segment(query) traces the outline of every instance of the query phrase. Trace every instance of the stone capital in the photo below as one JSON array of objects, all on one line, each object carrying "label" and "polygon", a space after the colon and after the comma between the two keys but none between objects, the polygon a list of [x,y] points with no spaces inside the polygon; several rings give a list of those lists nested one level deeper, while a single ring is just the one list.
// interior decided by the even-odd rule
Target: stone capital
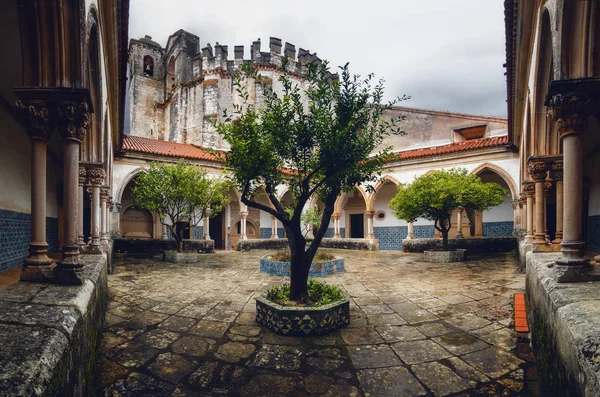
[{"label": "stone capital", "polygon": [[368,215],[366,216],[370,218],[374,217],[375,213],[375,211],[366,211],[365,214]]},{"label": "stone capital", "polygon": [[94,187],[99,187],[104,183],[105,173],[104,169],[102,168],[88,168],[87,171],[88,184]]},{"label": "stone capital", "polygon": [[121,203],[113,201],[112,202],[112,198],[111,201],[111,207],[110,207],[112,212],[116,212],[116,213],[120,212],[120,211],[122,207]]},{"label": "stone capital", "polygon": [[520,207],[520,200],[512,200],[511,203],[513,210],[514,210]]},{"label": "stone capital", "polygon": [[17,111],[21,113],[24,119],[28,133],[31,139],[37,139],[48,140],[55,128],[54,119],[51,109],[47,107],[45,103],[37,103],[33,102],[25,103],[19,99],[15,104]]},{"label": "stone capital", "polygon": [[531,181],[523,181],[522,185],[523,190],[523,194],[526,199],[531,197],[532,198],[534,197],[535,193],[535,184]]},{"label": "stone capital", "polygon": [[110,198],[110,187],[108,186],[101,186],[100,189],[100,200],[103,201],[108,202]]},{"label": "stone capital", "polygon": [[556,161],[551,164],[550,169],[550,176],[552,180],[557,181],[562,181],[563,179],[563,160],[561,159]]},{"label": "stone capital", "polygon": [[598,106],[600,103],[600,79],[596,77],[591,78],[573,79],[558,80],[552,81],[545,103],[548,117],[556,123],[561,138],[573,134],[581,133],[586,129],[589,117],[593,113],[598,111]]},{"label": "stone capital", "polygon": [[528,159],[528,171],[530,175],[534,182],[545,181],[549,167],[546,161],[541,159],[537,159],[533,156]]}]

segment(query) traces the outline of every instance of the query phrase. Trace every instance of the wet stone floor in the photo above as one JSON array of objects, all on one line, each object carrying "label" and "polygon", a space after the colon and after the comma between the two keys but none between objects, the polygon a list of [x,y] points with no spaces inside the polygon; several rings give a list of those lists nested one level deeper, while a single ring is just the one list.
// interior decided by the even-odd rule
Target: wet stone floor
[{"label": "wet stone floor", "polygon": [[525,290],[525,277],[517,271],[516,257],[512,254],[499,254],[456,264],[429,264],[422,261],[422,255],[386,251],[370,252],[323,250],[345,256],[347,272],[326,278],[328,282],[341,285],[351,298],[351,325],[325,337],[282,337],[260,327],[255,322],[255,297],[270,286],[282,283],[285,279],[259,272],[259,259],[265,252],[208,254],[198,264],[170,264],[155,260],[124,258],[119,260],[114,273],[109,276],[109,303],[95,376],[96,395],[115,396],[303,396],[538,396],[534,364],[527,341],[517,338],[512,326],[512,296]]}]

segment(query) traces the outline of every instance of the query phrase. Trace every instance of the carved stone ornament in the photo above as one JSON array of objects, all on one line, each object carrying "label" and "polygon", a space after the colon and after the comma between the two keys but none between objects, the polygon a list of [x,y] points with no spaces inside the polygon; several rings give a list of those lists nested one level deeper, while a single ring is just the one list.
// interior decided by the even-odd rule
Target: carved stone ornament
[{"label": "carved stone ornament", "polygon": [[535,193],[535,186],[533,183],[523,184],[523,191],[526,198],[533,197],[534,197]]},{"label": "carved stone ornament", "polygon": [[547,113],[548,117],[556,123],[558,131],[562,137],[567,135],[584,131],[587,126],[587,122],[593,106],[593,103],[591,99],[576,95],[570,95],[556,94],[548,100]]},{"label": "carved stone ornament", "polygon": [[79,186],[84,186],[86,182],[86,178],[87,174],[86,168],[80,165],[78,173],[79,173]]},{"label": "carved stone ornament", "polygon": [[15,104],[16,109],[23,115],[27,128],[27,130],[31,138],[38,138],[48,140],[55,128],[53,121],[52,112],[45,106],[37,104],[32,104],[26,105],[20,99]]},{"label": "carved stone ornament", "polygon": [[100,192],[100,197],[101,201],[105,201],[108,202],[110,197],[109,191],[109,187],[107,186],[102,186]]},{"label": "carved stone ornament", "polygon": [[544,181],[544,195],[546,196],[550,190],[552,186],[552,183],[550,181],[546,181],[545,183]]},{"label": "carved stone ornament", "polygon": [[105,172],[104,169],[100,168],[91,168],[87,170],[87,175],[89,184],[94,187],[103,185],[104,180],[105,176]]},{"label": "carved stone ornament", "polygon": [[87,102],[83,101],[77,104],[73,103],[69,103],[58,107],[57,112],[60,118],[59,123],[59,130],[64,139],[75,139],[81,141],[90,129],[90,109]]},{"label": "carved stone ornament", "polygon": [[534,160],[530,159],[528,166],[528,171],[532,179],[537,182],[542,181],[546,179],[547,172],[549,168],[548,164],[544,161],[538,160]]},{"label": "carved stone ornament", "polygon": [[563,179],[563,163],[562,161],[558,161],[551,164],[551,178],[556,181],[562,181]]}]

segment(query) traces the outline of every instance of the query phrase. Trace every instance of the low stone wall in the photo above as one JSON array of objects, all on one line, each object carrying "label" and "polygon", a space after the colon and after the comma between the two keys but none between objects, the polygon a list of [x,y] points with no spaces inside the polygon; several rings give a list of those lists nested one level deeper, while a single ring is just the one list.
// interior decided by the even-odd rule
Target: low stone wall
[{"label": "low stone wall", "polygon": [[107,271],[106,258],[102,255],[83,255],[85,280],[83,286],[66,286],[36,283],[18,282],[0,291],[0,396],[79,396],[91,394],[92,377],[99,348],[100,334],[107,302]]},{"label": "low stone wall", "polygon": [[[500,252],[511,252],[517,250],[517,237],[483,237],[481,238],[473,238],[451,239],[448,241],[450,249],[466,249],[471,253]],[[406,239],[402,241],[403,252],[423,252],[426,250],[442,249],[442,238],[429,238],[427,239]]]},{"label": "low stone wall", "polygon": [[[378,239],[369,239],[345,238],[323,238],[319,247],[324,248],[331,248],[340,249],[357,250],[374,251],[378,250]],[[307,241],[311,241],[310,239]]]},{"label": "low stone wall", "polygon": [[[170,250],[177,250],[177,244],[175,240],[149,239],[129,239],[119,238],[113,240],[114,247],[113,249],[114,253],[121,254],[127,254],[142,257],[151,257],[156,255],[160,255],[164,252]],[[204,252],[214,252],[214,240],[201,240],[183,239],[183,251]]]},{"label": "low stone wall", "polygon": [[563,283],[559,285],[552,277],[553,269],[548,267],[561,255],[554,253],[535,253],[529,252],[527,256],[526,276],[527,310],[533,349],[536,356],[537,372],[547,389],[542,395],[563,396],[600,396],[600,282]]},{"label": "low stone wall", "polygon": [[287,238],[279,238],[275,239],[258,239],[238,240],[236,248],[237,251],[246,252],[257,250],[281,249],[289,247]]},{"label": "low stone wall", "polygon": [[467,249],[455,249],[453,250],[442,251],[440,250],[425,250],[424,253],[423,260],[427,262],[434,263],[444,263],[461,262],[467,260]]}]

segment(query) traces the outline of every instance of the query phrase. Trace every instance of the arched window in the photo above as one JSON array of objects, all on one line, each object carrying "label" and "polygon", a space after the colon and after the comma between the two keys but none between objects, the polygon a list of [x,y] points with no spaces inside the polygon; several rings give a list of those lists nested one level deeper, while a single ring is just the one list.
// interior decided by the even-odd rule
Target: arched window
[{"label": "arched window", "polygon": [[168,63],[167,69],[168,79],[168,86],[171,90],[174,86],[175,82],[175,58],[171,57]]},{"label": "arched window", "polygon": [[149,77],[153,77],[154,61],[152,57],[148,55],[145,55],[143,59],[143,68],[144,76]]}]

